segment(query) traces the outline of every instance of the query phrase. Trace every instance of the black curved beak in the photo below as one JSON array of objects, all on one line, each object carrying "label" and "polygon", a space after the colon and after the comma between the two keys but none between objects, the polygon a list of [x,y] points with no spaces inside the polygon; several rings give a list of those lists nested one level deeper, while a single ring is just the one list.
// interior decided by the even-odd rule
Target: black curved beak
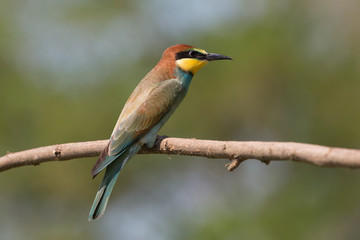
[{"label": "black curved beak", "polygon": [[232,58],[227,56],[214,53],[209,53],[207,54],[205,59],[208,61],[221,60],[232,60]]}]

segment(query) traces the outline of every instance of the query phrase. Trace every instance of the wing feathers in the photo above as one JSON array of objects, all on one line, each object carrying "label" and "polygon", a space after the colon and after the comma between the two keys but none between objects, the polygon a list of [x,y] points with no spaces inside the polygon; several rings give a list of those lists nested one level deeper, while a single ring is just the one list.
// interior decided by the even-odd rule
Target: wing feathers
[{"label": "wing feathers", "polygon": [[[153,126],[157,124],[164,115],[171,107],[176,99],[177,94],[182,90],[181,84],[175,79],[172,79],[158,83],[151,91],[146,90],[144,94],[148,96],[145,97],[136,89],[127,102],[121,114],[111,137],[107,148],[101,154],[93,169],[94,173],[98,172],[113,161],[138,139],[149,131]],[[125,111],[133,112],[129,114]],[[136,97],[131,97],[135,94]],[[141,104],[139,101],[140,98]]]}]

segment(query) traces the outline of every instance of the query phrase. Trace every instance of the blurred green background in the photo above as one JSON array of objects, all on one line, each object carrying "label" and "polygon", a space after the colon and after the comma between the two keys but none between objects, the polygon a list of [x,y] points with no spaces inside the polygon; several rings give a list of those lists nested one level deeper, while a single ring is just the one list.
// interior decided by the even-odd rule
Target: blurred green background
[{"label": "blurred green background", "polygon": [[[293,141],[360,149],[360,2],[355,0],[304,1],[288,0],[244,0],[122,1],[38,0],[22,1],[0,0],[0,155],[31,148],[59,143],[105,139],[109,137],[124,103],[141,78],[155,65],[166,47],[179,43],[185,43],[214,52],[231,56],[236,60],[211,63],[199,72],[193,80],[187,97],[160,133],[170,136],[225,140]],[[229,161],[165,155],[141,155],[134,158],[119,178],[104,217],[98,221],[87,223],[87,215],[101,179],[91,180],[90,170],[97,158],[43,164],[35,167],[22,167],[0,173],[0,239],[127,239],[270,239],[360,239],[360,172],[356,170],[321,168],[304,164],[287,162],[273,162],[268,166],[256,161],[246,161],[233,173],[227,172],[223,165]]]}]

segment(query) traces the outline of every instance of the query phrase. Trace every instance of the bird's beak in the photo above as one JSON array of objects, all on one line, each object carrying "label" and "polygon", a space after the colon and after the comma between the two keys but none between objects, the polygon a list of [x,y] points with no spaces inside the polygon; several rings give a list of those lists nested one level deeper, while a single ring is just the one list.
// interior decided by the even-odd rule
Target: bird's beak
[{"label": "bird's beak", "polygon": [[227,56],[214,53],[209,53],[207,54],[205,59],[208,61],[219,60],[232,60],[232,58]]}]

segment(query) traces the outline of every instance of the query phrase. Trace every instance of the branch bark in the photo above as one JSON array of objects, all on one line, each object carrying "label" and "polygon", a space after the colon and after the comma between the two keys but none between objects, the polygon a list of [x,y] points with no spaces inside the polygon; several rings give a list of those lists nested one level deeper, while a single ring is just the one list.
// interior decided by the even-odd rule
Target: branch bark
[{"label": "branch bark", "polygon": [[[220,141],[191,139],[171,138],[158,136],[155,146],[150,149],[145,147],[138,153],[147,154],[155,153],[160,154],[170,154],[205,157],[210,158],[223,158],[233,160],[227,166],[229,171],[233,170],[243,161],[247,159],[257,159],[267,164],[271,161],[278,160],[291,160],[299,162],[304,162],[323,167],[333,167],[360,168],[360,150],[329,147],[317,145],[301,143],[287,142],[233,141]],[[98,156],[103,149],[107,145],[107,140],[60,144],[36,148],[19,152],[6,154],[0,158],[0,171],[4,171],[10,169],[21,166],[30,165],[38,165],[41,163],[51,161],[59,161]]]}]

